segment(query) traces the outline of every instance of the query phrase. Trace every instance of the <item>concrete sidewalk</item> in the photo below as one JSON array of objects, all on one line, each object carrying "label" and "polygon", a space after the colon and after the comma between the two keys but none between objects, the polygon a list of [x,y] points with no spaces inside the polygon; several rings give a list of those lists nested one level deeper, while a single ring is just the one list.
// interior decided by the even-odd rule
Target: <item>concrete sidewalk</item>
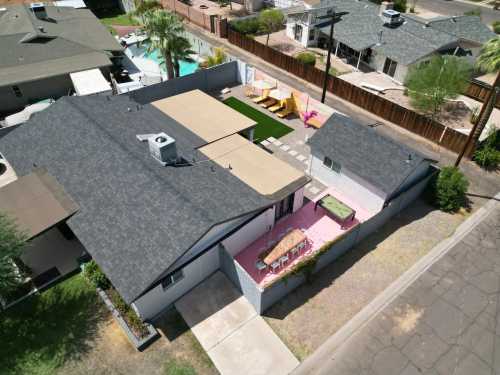
[{"label": "concrete sidewalk", "polygon": [[238,292],[224,274],[217,272],[211,276],[175,303],[176,308],[187,323],[198,340],[222,375],[242,374],[247,375],[265,375],[269,374],[284,375],[289,374],[300,363],[267,324],[255,311],[248,301]]},{"label": "concrete sidewalk", "polygon": [[500,291],[500,193],[458,228],[454,235],[437,246],[375,299],[327,341],[298,367],[294,374],[417,374],[422,373],[445,374],[487,374],[500,372],[500,350],[500,338],[496,335],[499,322]]}]

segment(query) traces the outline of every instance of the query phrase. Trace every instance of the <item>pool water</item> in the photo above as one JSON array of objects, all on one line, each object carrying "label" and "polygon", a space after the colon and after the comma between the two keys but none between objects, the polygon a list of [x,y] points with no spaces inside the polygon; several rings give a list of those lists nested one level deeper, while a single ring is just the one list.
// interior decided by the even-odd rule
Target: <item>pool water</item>
[{"label": "pool water", "polygon": [[[183,76],[188,75],[193,73],[197,70],[199,66],[198,62],[193,62],[193,63],[182,60],[180,62],[180,76]],[[159,64],[162,71],[166,71],[164,64],[162,64],[163,59],[161,57],[158,50],[154,50],[150,53],[147,53],[147,51],[144,53],[142,57],[152,60]]]}]

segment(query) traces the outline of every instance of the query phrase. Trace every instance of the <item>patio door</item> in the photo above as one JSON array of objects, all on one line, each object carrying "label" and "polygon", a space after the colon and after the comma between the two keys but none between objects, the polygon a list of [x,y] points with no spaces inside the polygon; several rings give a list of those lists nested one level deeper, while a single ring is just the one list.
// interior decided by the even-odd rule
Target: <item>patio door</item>
[{"label": "patio door", "polygon": [[275,205],[275,222],[287,215],[292,213],[293,209],[294,197],[294,193],[293,193]]},{"label": "patio door", "polygon": [[392,77],[394,77],[397,66],[397,62],[394,61],[388,58],[387,57],[383,68],[383,73],[384,73]]},{"label": "patio door", "polygon": [[302,25],[297,24],[295,25],[294,36],[295,40],[300,42],[302,39],[302,33],[303,29]]}]

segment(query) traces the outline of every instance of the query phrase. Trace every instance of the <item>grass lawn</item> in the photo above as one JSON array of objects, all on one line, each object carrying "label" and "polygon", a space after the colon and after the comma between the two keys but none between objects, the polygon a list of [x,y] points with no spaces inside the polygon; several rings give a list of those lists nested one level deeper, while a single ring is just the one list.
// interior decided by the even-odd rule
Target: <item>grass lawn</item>
[{"label": "grass lawn", "polygon": [[51,374],[67,360],[73,358],[77,358],[87,351],[87,340],[91,339],[95,333],[99,321],[102,316],[103,308],[94,289],[84,281],[82,276],[78,274],[62,282],[39,295],[33,296],[4,312],[0,312],[0,330],[1,334],[0,355],[0,374]]},{"label": "grass lawn", "polygon": [[131,17],[127,14],[123,13],[112,12],[112,13],[108,12],[108,13],[99,14],[98,17],[102,23],[108,26],[114,25],[125,26],[135,26],[135,25],[139,26],[141,24],[137,20]]},{"label": "grass lawn", "polygon": [[270,137],[279,138],[293,131],[293,129],[276,120],[256,109],[248,105],[234,97],[230,97],[223,101],[227,105],[244,115],[254,120],[257,124],[254,135],[254,139],[259,142]]}]

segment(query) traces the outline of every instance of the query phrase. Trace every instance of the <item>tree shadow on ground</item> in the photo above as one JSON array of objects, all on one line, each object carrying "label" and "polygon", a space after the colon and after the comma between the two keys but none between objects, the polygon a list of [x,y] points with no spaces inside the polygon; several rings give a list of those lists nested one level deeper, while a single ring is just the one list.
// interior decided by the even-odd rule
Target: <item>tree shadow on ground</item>
[{"label": "tree shadow on ground", "polygon": [[280,320],[284,319],[292,312],[304,304],[324,289],[329,287],[341,276],[362,258],[377,248],[377,246],[400,228],[423,218],[436,209],[420,198],[414,202],[404,210],[392,218],[378,230],[368,236],[358,244],[343,255],[312,276],[310,281],[303,284],[280,300],[263,313],[263,316]]},{"label": "tree shadow on ground", "polygon": [[93,340],[98,336],[98,324],[108,316],[108,312],[100,302],[94,288],[86,284],[81,275],[77,275],[40,294],[31,297],[2,313],[2,318],[0,322],[0,332],[2,332],[2,344],[0,348],[0,367],[4,373],[25,373],[27,369],[40,368],[46,369],[48,374],[69,360],[77,359],[91,350]]}]

